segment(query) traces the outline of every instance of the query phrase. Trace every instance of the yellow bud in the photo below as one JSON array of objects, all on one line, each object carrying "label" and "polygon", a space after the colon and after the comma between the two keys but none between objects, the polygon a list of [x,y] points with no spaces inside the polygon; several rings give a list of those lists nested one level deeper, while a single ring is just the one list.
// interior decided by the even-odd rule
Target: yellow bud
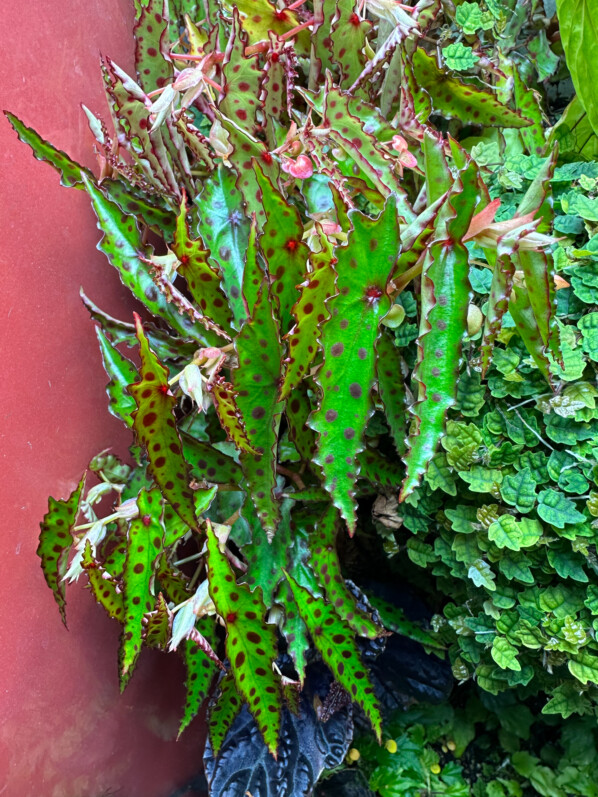
[{"label": "yellow bud", "polygon": [[430,767],[431,774],[437,775],[441,773],[441,768],[439,764],[435,764]]},{"label": "yellow bud", "polygon": [[453,752],[456,750],[456,744],[453,740],[449,740],[447,743],[447,746],[450,751]]},{"label": "yellow bud", "polygon": [[442,744],[441,749],[443,753],[447,753],[448,751],[448,747],[444,744]]},{"label": "yellow bud", "polygon": [[398,748],[396,741],[394,739],[390,739],[385,743],[385,747],[388,752],[392,754],[396,753]]},{"label": "yellow bud", "polygon": [[477,334],[480,330],[482,326],[484,318],[480,308],[473,304],[469,304],[467,315],[467,327],[468,335],[471,337]]},{"label": "yellow bud", "polygon": [[352,748],[348,751],[347,758],[350,762],[355,762],[359,760],[360,758],[360,752],[356,748]]}]

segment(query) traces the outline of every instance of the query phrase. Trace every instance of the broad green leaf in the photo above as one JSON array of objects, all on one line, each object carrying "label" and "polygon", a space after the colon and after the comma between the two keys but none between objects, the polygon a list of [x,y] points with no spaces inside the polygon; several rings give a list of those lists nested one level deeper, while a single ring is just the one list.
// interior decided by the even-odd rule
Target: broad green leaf
[{"label": "broad green leaf", "polygon": [[573,681],[572,683],[565,683],[555,688],[551,693],[551,698],[542,709],[542,714],[557,714],[566,719],[574,714],[578,714],[582,715],[591,713],[593,709],[590,701],[576,685]]},{"label": "broad green leaf", "polygon": [[287,574],[287,578],[296,601],[301,616],[307,626],[314,643],[339,684],[347,690],[354,701],[358,703],[365,713],[380,742],[381,736],[381,717],[377,699],[369,680],[367,672],[362,663],[352,630],[345,621],[341,620],[333,608],[322,599],[312,596],[309,591],[301,587]]},{"label": "broad green leaf", "polygon": [[504,552],[498,563],[501,573],[509,580],[516,580],[526,584],[535,584],[535,579],[530,568],[532,561],[527,557],[519,553],[515,555]]},{"label": "broad green leaf", "polygon": [[460,3],[456,10],[455,21],[457,25],[461,28],[466,35],[473,35],[479,30],[488,30],[492,28],[494,24],[494,20],[490,11],[482,11],[478,2],[469,2],[465,1]]},{"label": "broad green leaf", "polygon": [[310,540],[310,563],[320,582],[324,587],[327,600],[337,613],[357,634],[374,640],[381,634],[381,630],[373,621],[370,616],[361,611],[357,605],[354,597],[345,584],[336,547],[336,540],[338,528],[338,514],[336,509],[332,504],[319,519]]},{"label": "broad green leaf", "polygon": [[[184,714],[180,724],[177,738],[180,736],[200,710],[201,706],[208,695],[217,667],[214,661],[193,640],[185,640],[183,646],[186,671],[186,696]],[[216,645],[217,638],[214,618],[204,617],[198,620],[196,626],[199,631],[212,647]]]},{"label": "broad green leaf", "polygon": [[445,453],[437,453],[431,460],[424,478],[432,490],[441,489],[446,493],[454,496],[457,494],[456,481],[456,476],[453,470],[448,464]]},{"label": "broad green leaf", "polygon": [[124,215],[118,206],[108,200],[94,184],[84,176],[83,181],[92,201],[93,208],[98,219],[98,227],[103,233],[103,238],[97,248],[105,254],[112,265],[118,270],[121,280],[137,299],[143,303],[153,315],[163,318],[181,335],[201,340],[204,334],[188,318],[180,314],[175,306],[167,302],[156,286],[150,274],[150,267],[139,258],[148,256],[149,251],[143,240],[134,217]]},{"label": "broad green leaf", "polygon": [[583,558],[581,555],[567,550],[567,543],[548,548],[547,553],[547,558],[549,562],[561,579],[565,579],[570,578],[578,582],[585,583],[589,582],[588,576],[583,568]]},{"label": "broad green leaf", "polygon": [[336,273],[329,259],[325,258],[319,263],[315,263],[313,269],[301,286],[301,295],[293,307],[292,314],[296,323],[286,337],[289,349],[289,353],[280,393],[281,399],[285,399],[307,374],[318,349],[318,337],[330,314],[327,302],[335,292]]},{"label": "broad green leaf", "polygon": [[500,489],[503,500],[507,503],[517,508],[520,512],[525,513],[531,511],[536,502],[536,482],[533,477],[531,472],[528,468],[524,468],[514,475],[506,475],[503,480]]},{"label": "broad green leaf", "polygon": [[503,474],[501,470],[492,468],[486,468],[480,465],[473,465],[469,471],[463,471],[459,472],[459,476],[470,485],[470,490],[474,492],[495,494],[499,487],[503,478]]},{"label": "broad green leaf", "polygon": [[136,663],[142,646],[143,626],[143,618],[146,612],[152,611],[154,603],[151,587],[158,557],[162,551],[165,531],[162,519],[162,499],[159,489],[148,490],[142,489],[137,500],[139,516],[131,521],[129,529],[129,542],[123,580],[124,622],[119,655],[121,690],[126,686]]},{"label": "broad green leaf", "polygon": [[109,399],[108,410],[116,417],[124,421],[127,426],[133,426],[133,414],[136,408],[135,400],[127,391],[128,387],[140,378],[137,370],[132,362],[122,354],[109,340],[100,327],[96,327],[96,333],[100,346],[104,368],[110,379],[106,388]]},{"label": "broad green leaf", "polygon": [[258,454],[244,453],[241,457],[241,463],[253,502],[262,523],[269,533],[275,533],[280,511],[273,494],[276,483],[276,446],[281,415],[283,407],[278,398],[282,351],[277,322],[273,315],[272,296],[265,281],[250,318],[243,326],[235,342],[239,365],[233,372],[233,381],[237,394],[236,400],[242,417],[250,444]]},{"label": "broad green leaf", "polygon": [[585,516],[575,508],[575,504],[561,493],[553,489],[546,489],[539,494],[537,512],[542,519],[556,528],[563,529],[565,525],[579,523],[584,521]]},{"label": "broad green leaf", "polygon": [[455,404],[462,342],[465,330],[470,288],[468,277],[468,253],[461,240],[469,224],[477,201],[477,188],[474,168],[472,164],[461,176],[447,205],[446,234],[432,243],[425,258],[421,280],[421,308],[417,364],[412,378],[417,385],[417,400],[411,408],[413,419],[405,456],[406,474],[399,500],[404,500],[417,486],[443,435],[447,410]]},{"label": "broad green leaf", "polygon": [[137,410],[134,414],[133,428],[140,442],[144,447],[148,456],[150,469],[163,494],[183,521],[192,529],[197,527],[192,492],[189,487],[190,477],[189,468],[183,457],[181,450],[181,442],[177,431],[174,410],[177,403],[168,386],[168,371],[160,362],[150,347],[139,317],[135,313],[136,333],[139,341],[141,362],[140,381],[130,386],[130,391],[136,402]]},{"label": "broad green leaf", "polygon": [[580,653],[574,654],[568,662],[568,667],[572,675],[584,684],[590,683],[593,684],[598,684],[598,656],[594,656],[588,651],[581,651]]},{"label": "broad green leaf", "polygon": [[243,706],[243,702],[239,695],[233,673],[229,672],[218,682],[218,695],[210,710],[208,724],[208,733],[214,756],[218,754],[230,728]]},{"label": "broad green leaf", "polygon": [[162,54],[163,43],[168,43],[168,19],[163,16],[163,10],[169,6],[161,0],[147,0],[146,5],[142,10],[134,29],[136,47],[135,52],[135,64],[140,86],[148,93],[164,86],[172,81],[173,69],[172,63],[166,60]]},{"label": "broad green leaf", "polygon": [[242,547],[242,552],[247,564],[247,569],[244,580],[253,592],[259,586],[265,605],[272,606],[275,602],[275,596],[279,584],[284,578],[283,568],[288,567],[287,554],[287,549],[291,544],[291,509],[293,501],[286,499],[281,502],[281,516],[276,529],[276,533],[270,542],[267,534],[256,513],[253,504],[250,500],[246,500],[241,513],[250,526],[251,541]]},{"label": "broad green leaf", "polygon": [[191,295],[199,312],[224,332],[224,337],[229,337],[232,314],[227,302],[227,298],[220,289],[220,275],[208,262],[210,252],[205,248],[202,238],[195,239],[191,237],[186,217],[185,199],[183,199],[177,219],[175,235],[170,247],[180,261],[176,271],[184,277]]},{"label": "broad green leaf", "polygon": [[598,312],[591,312],[581,317],[577,325],[582,334],[582,341],[583,349],[593,361],[598,362]]},{"label": "broad green leaf", "polygon": [[17,117],[11,113],[4,111],[5,115],[17,134],[20,140],[30,146],[36,159],[50,164],[61,174],[61,185],[68,187],[86,188],[83,178],[84,174],[91,181],[95,180],[92,173],[87,169],[74,161],[67,155],[42,138],[36,131],[28,127]]},{"label": "broad green leaf", "polygon": [[517,648],[508,641],[506,637],[496,636],[492,644],[491,655],[495,662],[503,669],[508,669],[516,671],[521,671],[521,666],[517,658]]},{"label": "broad green leaf", "polygon": [[347,245],[336,249],[338,281],[337,286],[338,294],[329,304],[332,315],[322,331],[323,363],[318,375],[322,396],[318,410],[311,416],[310,425],[319,435],[316,463],[323,468],[326,487],[352,534],[356,526],[354,486],[357,475],[356,455],[363,449],[363,436],[367,421],[372,411],[370,394],[375,378],[375,345],[379,322],[389,309],[390,301],[386,293],[387,281],[398,256],[399,238],[396,203],[390,198],[379,218],[372,219],[358,212],[351,213],[352,228]]},{"label": "broad green leaf", "polygon": [[122,622],[124,617],[124,607],[122,591],[117,583],[110,577],[110,573],[100,565],[93,555],[91,544],[88,539],[83,552],[82,565],[88,579],[91,591],[95,599],[105,610],[109,616]]},{"label": "broad green leaf", "polygon": [[405,441],[407,434],[407,415],[405,382],[401,364],[401,357],[399,349],[395,344],[391,333],[387,331],[381,331],[375,344],[376,352],[376,368],[378,387],[378,394],[384,408],[384,412],[397,453],[401,455],[405,452]]},{"label": "broad green leaf", "polygon": [[457,71],[465,71],[474,67],[479,60],[479,56],[475,53],[471,47],[465,45],[461,42],[457,42],[442,48],[442,53],[445,63],[449,69]]},{"label": "broad green leaf", "polygon": [[278,654],[275,627],[264,622],[266,608],[257,590],[252,594],[246,584],[237,584],[231,567],[225,555],[220,549],[218,540],[208,520],[207,525],[208,569],[210,594],[218,612],[226,624],[226,653],[231,665],[232,674],[238,693],[245,699],[268,748],[274,755],[277,749],[280,726],[281,690],[279,679],[275,676],[272,666]]},{"label": "broad green leaf", "polygon": [[391,459],[387,459],[380,454],[375,449],[367,448],[357,454],[357,460],[359,472],[359,478],[366,480],[375,486],[385,489],[399,488],[404,475],[404,469],[396,462]]},{"label": "broad green leaf", "polygon": [[220,270],[223,276],[223,286],[238,328],[247,315],[242,295],[244,267],[249,235],[249,222],[240,209],[242,201],[240,192],[235,184],[236,180],[235,173],[221,165],[203,182],[203,192],[194,200],[198,213],[198,231],[210,250],[210,259]]},{"label": "broad green leaf", "polygon": [[595,88],[598,82],[598,65],[595,58],[595,49],[597,37],[598,3],[594,0],[557,0],[556,5],[561,36],[567,64],[577,95],[587,114],[594,133],[598,135],[598,101],[596,97]]},{"label": "broad green leaf", "polygon": [[479,89],[471,84],[465,84],[438,68],[435,57],[419,46],[413,54],[413,66],[416,79],[420,87],[428,93],[436,110],[448,118],[457,118],[470,120],[477,124],[488,126],[522,128],[530,124],[530,120],[500,103],[491,93]]},{"label": "broad green leaf", "polygon": [[486,388],[481,383],[481,376],[480,371],[472,370],[465,370],[460,376],[457,384],[456,407],[464,417],[477,417],[485,403]]},{"label": "broad green leaf", "polygon": [[242,292],[247,314],[251,316],[256,301],[266,272],[262,256],[259,250],[257,225],[256,216],[253,214],[250,228],[243,275]]},{"label": "broad green leaf", "polygon": [[303,226],[299,212],[296,207],[288,203],[275,187],[259,165],[254,161],[255,176],[261,193],[261,200],[266,216],[260,244],[271,279],[271,298],[280,305],[281,328],[283,333],[288,332],[291,324],[291,311],[298,297],[297,286],[303,281],[307,268],[309,249],[302,240]]},{"label": "broad green leaf", "polygon": [[534,546],[542,535],[543,530],[540,524],[537,520],[524,519],[519,523],[510,515],[506,514],[500,516],[488,529],[488,536],[499,548],[507,548],[518,552],[521,548]]},{"label": "broad green leaf", "polygon": [[72,531],[78,515],[81,497],[85,482],[85,474],[78,485],[70,495],[68,499],[60,500],[50,497],[48,503],[48,511],[45,515],[40,525],[40,530],[39,544],[36,551],[41,560],[41,566],[46,582],[52,591],[60,612],[63,621],[66,626],[65,604],[65,583],[63,579],[68,569],[68,557],[73,542]]},{"label": "broad green leaf", "polygon": [[491,591],[497,590],[494,582],[496,578],[495,574],[488,563],[481,559],[478,559],[471,564],[468,570],[468,577],[472,580],[476,587],[482,587],[482,586]]}]

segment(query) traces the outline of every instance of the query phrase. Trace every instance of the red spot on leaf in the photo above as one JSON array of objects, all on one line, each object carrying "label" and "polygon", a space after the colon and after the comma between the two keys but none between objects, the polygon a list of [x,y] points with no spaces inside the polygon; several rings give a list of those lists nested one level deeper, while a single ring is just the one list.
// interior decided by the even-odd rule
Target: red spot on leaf
[{"label": "red spot on leaf", "polygon": [[288,251],[293,252],[298,248],[299,242],[294,239],[290,239],[286,242],[285,247]]},{"label": "red spot on leaf", "polygon": [[237,613],[233,612],[229,612],[226,616],[226,622],[230,624],[230,623],[234,623],[237,619]]},{"label": "red spot on leaf", "polygon": [[263,151],[260,156],[261,160],[267,165],[271,165],[273,160],[272,156],[269,152],[265,151]]},{"label": "red spot on leaf", "polygon": [[164,384],[158,387],[159,392],[163,394],[163,395],[167,395],[169,391],[168,385]]},{"label": "red spot on leaf", "polygon": [[151,523],[151,516],[148,514],[147,514],[143,516],[142,521],[144,526],[148,527]]},{"label": "red spot on leaf", "polygon": [[349,23],[355,26],[359,26],[361,21],[359,17],[356,13],[352,13],[350,17],[349,18]]}]

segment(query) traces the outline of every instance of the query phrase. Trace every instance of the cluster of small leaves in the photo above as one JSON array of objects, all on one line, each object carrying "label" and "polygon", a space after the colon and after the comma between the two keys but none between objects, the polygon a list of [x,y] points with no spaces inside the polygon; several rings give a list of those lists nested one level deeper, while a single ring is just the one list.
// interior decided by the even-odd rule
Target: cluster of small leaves
[{"label": "cluster of small leaves", "polygon": [[[338,539],[361,532],[361,498],[401,500],[384,533],[386,549],[430,571],[447,603],[438,608],[436,649],[447,645],[455,673],[493,692],[530,684],[550,695],[573,679],[585,686],[598,676],[594,646],[594,519],[598,515],[593,438],[598,420],[594,372],[598,349],[592,270],[598,247],[588,233],[597,220],[594,173],[575,140],[560,161],[551,143],[567,139],[563,121],[545,141],[539,95],[524,85],[517,61],[503,56],[495,41],[522,32],[493,4],[461,3],[454,18],[467,38],[492,30],[492,47],[480,58],[447,39],[442,63],[429,45],[449,21],[439,3],[421,0],[407,13],[398,3],[339,0],[274,5],[270,0],[206,0],[198,14],[195,3],[146,0],[138,7],[135,79],[107,58],[102,65],[111,125],[85,108],[101,168],[98,178],[9,114],[18,136],[61,173],[62,183],[88,192],[102,235],[99,247],[147,313],[132,324],[111,318],[83,297],[98,330],[110,408],[135,434],[132,469],[105,455],[90,466],[100,483],[49,505],[38,549],[46,579],[64,612],[64,579],[86,573],[94,596],[123,626],[119,661],[124,688],[143,645],[182,650],[188,670],[185,728],[208,695],[218,669],[227,668],[208,719],[215,753],[243,703],[248,704],[270,750],[276,752],[281,708],[289,692],[276,663],[282,648],[291,656],[300,685],[309,656],[320,655],[381,737],[379,710],[354,637],[384,635],[344,585]],[[109,492],[116,498],[112,514],[97,518],[93,503]],[[140,367],[124,355],[124,347],[139,348]]]}]

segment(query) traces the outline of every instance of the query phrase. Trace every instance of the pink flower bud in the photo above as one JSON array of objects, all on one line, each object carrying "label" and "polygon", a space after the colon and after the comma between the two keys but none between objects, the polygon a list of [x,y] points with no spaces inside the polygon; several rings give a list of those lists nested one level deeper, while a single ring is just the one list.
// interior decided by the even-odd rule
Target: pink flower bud
[{"label": "pink flower bud", "polygon": [[283,171],[298,179],[307,179],[313,175],[313,164],[308,156],[304,155],[299,155],[296,160],[289,158],[283,159],[281,166]]}]

